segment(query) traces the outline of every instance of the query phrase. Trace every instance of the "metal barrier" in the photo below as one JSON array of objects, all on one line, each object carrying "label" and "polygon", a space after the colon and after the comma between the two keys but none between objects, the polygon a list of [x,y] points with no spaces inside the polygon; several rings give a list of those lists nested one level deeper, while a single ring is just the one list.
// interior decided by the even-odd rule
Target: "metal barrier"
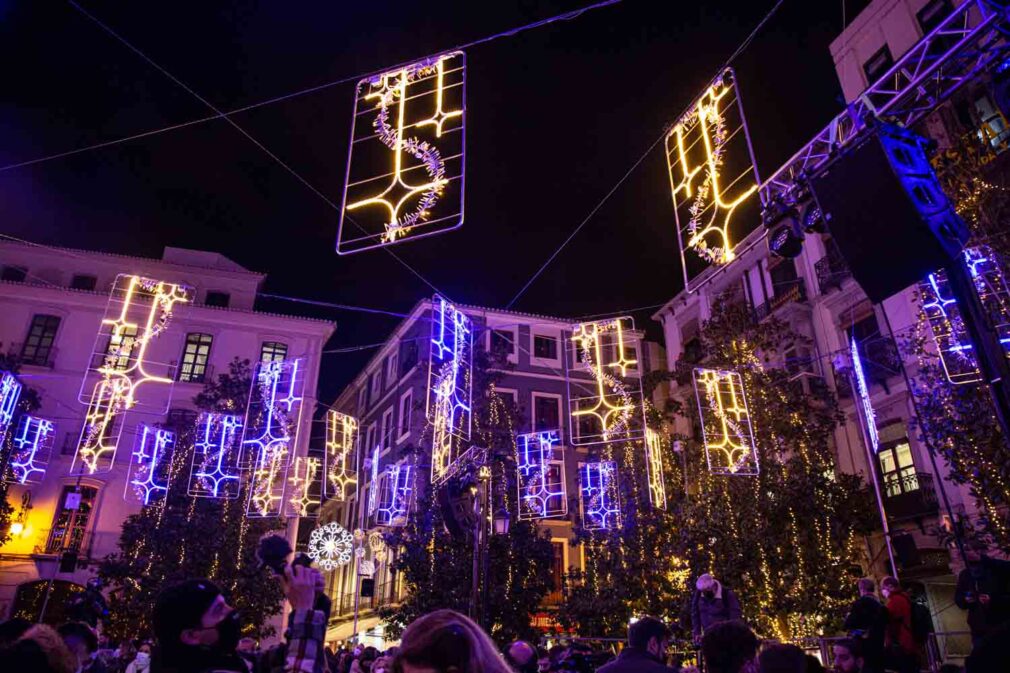
[{"label": "metal barrier", "polygon": [[970,654],[972,647],[971,636],[970,632],[964,631],[940,632],[930,633],[926,645],[927,665],[931,673],[938,673],[942,664],[951,663],[963,665],[965,658]]}]

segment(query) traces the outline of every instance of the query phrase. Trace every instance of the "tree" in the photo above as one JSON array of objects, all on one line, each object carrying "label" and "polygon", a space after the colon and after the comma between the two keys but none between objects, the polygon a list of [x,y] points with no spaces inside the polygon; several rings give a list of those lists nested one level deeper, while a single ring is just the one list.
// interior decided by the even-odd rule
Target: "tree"
[{"label": "tree", "polygon": [[[247,623],[245,634],[260,637],[272,635],[274,631],[265,622],[281,608],[282,595],[279,584],[264,575],[256,556],[257,540],[270,531],[284,526],[284,520],[277,518],[248,518],[245,514],[247,483],[235,499],[194,498],[188,495],[188,480],[194,445],[194,418],[190,417],[165,426],[176,433],[176,448],[172,461],[169,492],[165,500],[146,507],[123,522],[118,551],[102,561],[97,574],[110,586],[110,617],[105,630],[114,638],[135,637],[149,633],[154,602],[161,588],[174,582],[196,577],[206,577],[217,583],[229,596],[229,602],[241,611]],[[236,358],[229,365],[229,370],[208,383],[193,401],[200,410],[234,414],[244,413],[251,383],[250,362]]]},{"label": "tree", "polygon": [[[679,436],[688,475],[664,446],[668,510],[659,510],[646,506],[644,468],[631,456],[642,455],[641,445],[624,447],[619,451],[624,517],[620,530],[581,534],[587,544],[585,573],[573,575],[562,617],[586,636],[622,636],[631,617],[651,613],[689,628],[686,612],[690,592],[689,579],[709,571],[739,594],[747,621],[762,635],[789,640],[823,632],[840,619],[842,607],[854,596],[850,574],[856,568],[857,533],[869,531],[874,518],[860,477],[835,473],[831,437],[840,420],[836,399],[824,388],[806,392],[793,380],[791,370],[779,366],[788,348],[806,341],[774,317],[756,323],[747,307],[724,298],[714,302],[714,316],[704,325],[700,337],[711,366],[740,373],[745,388],[761,470],[757,477],[713,475],[708,471],[702,444],[693,437]],[[695,406],[673,404],[663,414],[687,417],[698,427]],[[659,428],[660,414],[651,414],[649,425]],[[682,482],[691,484],[690,493],[678,487]]]},{"label": "tree", "polygon": [[[447,608],[467,613],[470,604],[473,542],[454,539],[445,528],[441,512],[435,501],[433,488],[428,488],[421,494],[404,527],[389,535],[390,547],[402,549],[394,567],[396,572],[402,573],[407,595],[400,605],[380,610],[390,637],[396,637],[414,619],[433,610]],[[533,521],[517,521],[514,516],[507,536],[490,536],[485,601],[485,627],[501,645],[517,638],[532,638],[531,616],[552,586],[551,567],[553,552],[549,539],[539,533]],[[488,448],[492,473],[493,508],[504,502],[511,512],[519,511],[510,497],[517,492],[515,480],[515,430],[518,413],[495,392],[494,386],[499,376],[488,370],[505,368],[504,359],[480,351],[474,355],[473,407],[474,445]],[[418,456],[420,450],[414,447],[407,450]]]}]

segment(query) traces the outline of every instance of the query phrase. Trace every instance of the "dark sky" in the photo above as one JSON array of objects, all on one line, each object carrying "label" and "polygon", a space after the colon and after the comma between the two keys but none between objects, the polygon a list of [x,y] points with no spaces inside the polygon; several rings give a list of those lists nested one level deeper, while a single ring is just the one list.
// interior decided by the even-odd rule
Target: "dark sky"
[{"label": "dark sky", "polygon": [[[488,306],[504,305],[708,81],[771,6],[774,0],[730,2],[628,0],[574,18],[468,50],[466,222],[460,230],[394,247],[397,253],[455,301]],[[338,213],[226,123],[214,121],[78,155],[0,172],[0,232],[44,243],[156,257],[165,245],[215,250],[254,270],[270,273],[264,291],[404,312],[431,291],[380,249],[339,258],[334,251]],[[84,7],[213,104],[228,109],[405,61],[589,4],[591,0],[468,2],[251,2],[105,2],[81,0]],[[65,2],[49,0],[0,1],[0,166],[206,116],[208,109]],[[663,152],[657,148],[517,303],[516,309],[571,317],[662,303],[682,287],[674,221]],[[841,108],[840,93],[827,46],[842,28],[841,2],[789,0],[735,64],[761,173],[767,176]],[[237,115],[235,120],[331,200],[340,202],[354,92],[350,83]],[[263,309],[333,318],[341,324],[330,349],[382,341],[397,319],[263,300]],[[372,353],[327,355],[320,398],[332,399]],[[644,310],[635,319],[659,336]],[[848,0],[850,16],[865,1]]]}]

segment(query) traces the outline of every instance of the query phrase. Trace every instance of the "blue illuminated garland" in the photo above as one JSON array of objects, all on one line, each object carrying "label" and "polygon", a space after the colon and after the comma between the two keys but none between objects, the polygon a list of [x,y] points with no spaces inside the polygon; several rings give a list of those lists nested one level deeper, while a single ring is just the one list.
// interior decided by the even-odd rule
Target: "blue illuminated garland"
[{"label": "blue illuminated garland", "polygon": [[238,437],[242,426],[241,416],[210,413],[202,413],[198,421],[194,451],[189,483],[189,494],[193,496],[220,498],[237,498],[240,492],[242,472],[240,466],[241,444]]},{"label": "blue illuminated garland", "polygon": [[427,416],[433,427],[432,438],[431,481],[438,485],[446,479],[457,456],[460,442],[469,440],[471,431],[472,359],[472,321],[443,298],[436,295],[433,300],[433,315],[428,380]]},{"label": "blue illuminated garland", "polygon": [[132,491],[144,506],[149,505],[154,500],[163,499],[167,494],[169,485],[172,457],[175,446],[175,433],[162,429],[152,427],[145,424],[139,424],[136,445],[132,454],[126,494]]},{"label": "blue illuminated garland", "polygon": [[50,420],[25,415],[20,418],[17,431],[12,439],[12,451],[10,459],[10,466],[14,480],[19,484],[40,483],[45,474],[51,448],[55,432],[55,426]]},{"label": "blue illuminated garland", "polygon": [[550,482],[550,467],[554,457],[553,447],[560,443],[560,432],[556,430],[521,434],[517,436],[517,477],[521,519],[540,519],[567,514],[567,499],[563,478],[557,483]]},{"label": "blue illuminated garland", "polygon": [[588,530],[603,530],[621,527],[621,515],[617,477],[617,467],[614,461],[603,462],[592,462],[584,464],[581,471],[581,494],[583,514],[583,526]]}]

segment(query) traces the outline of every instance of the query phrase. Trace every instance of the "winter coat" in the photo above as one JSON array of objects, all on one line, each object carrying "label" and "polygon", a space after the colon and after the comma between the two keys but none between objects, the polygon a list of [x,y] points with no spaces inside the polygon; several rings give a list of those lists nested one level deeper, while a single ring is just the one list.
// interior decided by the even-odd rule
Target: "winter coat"
[{"label": "winter coat", "polygon": [[672,668],[664,665],[642,650],[629,647],[622,650],[617,658],[598,669],[596,673],[676,673],[679,669]]},{"label": "winter coat", "polygon": [[717,581],[716,590],[711,599],[698,590],[692,595],[691,614],[692,629],[695,636],[700,636],[712,625],[719,622],[730,620],[738,620],[742,618],[742,611],[738,600],[734,592]]},{"label": "winter coat", "polygon": [[890,648],[896,644],[900,646],[901,650],[907,654],[914,654],[918,651],[912,628],[912,607],[910,598],[904,591],[896,590],[890,594],[886,606],[889,618],[888,626],[886,634],[886,646]]}]

